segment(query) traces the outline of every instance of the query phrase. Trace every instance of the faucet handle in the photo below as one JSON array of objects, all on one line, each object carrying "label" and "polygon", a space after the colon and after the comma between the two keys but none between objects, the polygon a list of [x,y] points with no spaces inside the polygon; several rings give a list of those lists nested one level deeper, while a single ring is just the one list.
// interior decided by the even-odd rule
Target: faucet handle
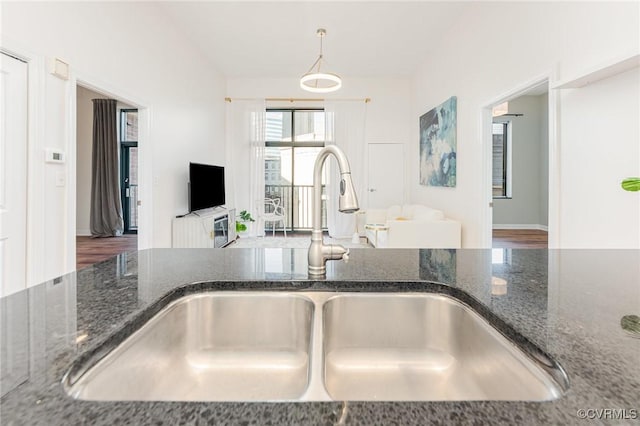
[{"label": "faucet handle", "polygon": [[349,249],[347,249],[345,253],[342,256],[342,260],[346,263],[348,263],[349,259]]}]

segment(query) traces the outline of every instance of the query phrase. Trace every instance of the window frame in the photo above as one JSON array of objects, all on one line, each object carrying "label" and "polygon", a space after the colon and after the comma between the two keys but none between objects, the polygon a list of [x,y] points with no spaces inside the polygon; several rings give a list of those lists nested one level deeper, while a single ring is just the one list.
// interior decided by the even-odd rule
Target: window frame
[{"label": "window frame", "polygon": [[138,114],[138,109],[134,108],[121,108],[119,111],[119,119],[120,123],[119,134],[120,171],[119,178],[121,190],[121,199],[124,227],[123,232],[126,234],[137,234],[138,227],[134,228],[131,227],[131,216],[130,218],[131,198],[126,196],[126,192],[127,188],[124,181],[130,167],[129,156],[127,155],[130,148],[138,148],[138,140],[124,140],[127,132],[126,125],[126,114],[134,112]]},{"label": "window frame", "polygon": [[[292,193],[295,186],[295,179],[294,175],[295,165],[295,148],[324,148],[326,145],[326,133],[324,141],[317,141],[297,142],[296,139],[295,128],[295,120],[296,112],[309,112],[322,111],[325,115],[325,121],[326,119],[326,113],[325,109],[320,107],[288,108],[274,107],[276,108],[266,108],[266,113],[273,112],[289,112],[291,115],[291,141],[271,141],[265,138],[265,147],[288,147],[292,149],[291,157],[292,177],[292,184],[291,182]],[[291,209],[290,226],[291,231],[297,230],[294,228],[294,208]],[[306,228],[300,228],[299,230],[306,230]]]},{"label": "window frame", "polygon": [[326,138],[321,142],[317,141],[301,142],[295,142],[295,112],[309,112],[320,111],[325,112],[324,108],[267,108],[266,112],[291,112],[291,141],[270,141],[265,138],[265,146],[270,147],[324,147],[326,143]]},{"label": "window frame", "polygon": [[[503,152],[502,156],[503,162],[503,178],[504,182],[503,189],[503,195],[493,195],[493,147],[492,150],[492,199],[513,199],[512,188],[512,168],[513,164],[512,157],[512,120],[494,120],[492,124],[494,125],[499,124],[503,126]],[[493,129],[492,131],[492,141],[493,139]]]}]

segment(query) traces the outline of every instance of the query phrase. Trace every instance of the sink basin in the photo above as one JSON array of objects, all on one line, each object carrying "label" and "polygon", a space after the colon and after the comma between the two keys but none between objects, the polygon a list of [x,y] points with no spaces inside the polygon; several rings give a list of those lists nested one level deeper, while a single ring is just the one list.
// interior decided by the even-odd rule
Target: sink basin
[{"label": "sink basin", "polygon": [[396,295],[392,294],[343,294],[331,298],[324,304],[323,339],[324,378],[326,390],[333,400],[431,400],[548,400],[557,398],[563,393],[557,383],[535,362],[508,340],[468,306],[448,296],[433,294]]},{"label": "sink basin", "polygon": [[310,372],[310,354],[314,307],[314,302],[299,295],[272,293],[229,293],[219,292],[186,296],[169,304],[66,389],[75,398],[95,400],[216,401],[294,400],[299,398],[308,387]]},{"label": "sink basin", "polygon": [[126,337],[114,337],[118,345],[108,342],[88,352],[70,368],[63,382],[66,392],[74,398],[89,400],[210,401],[260,401],[403,400],[407,401],[470,400],[545,400],[558,398],[568,386],[563,370],[539,350],[520,338],[518,346],[494,328],[470,307],[450,296],[427,293],[236,292],[219,291],[183,296],[163,307],[136,331]]}]

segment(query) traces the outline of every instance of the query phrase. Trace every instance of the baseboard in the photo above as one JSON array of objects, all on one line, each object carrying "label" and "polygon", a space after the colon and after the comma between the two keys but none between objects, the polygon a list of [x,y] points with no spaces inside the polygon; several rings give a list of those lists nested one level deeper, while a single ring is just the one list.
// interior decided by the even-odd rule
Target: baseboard
[{"label": "baseboard", "polygon": [[493,229],[516,230],[535,230],[548,231],[548,225],[532,224],[493,224]]},{"label": "baseboard", "polygon": [[77,229],[76,232],[76,236],[91,236],[91,231],[88,229]]}]

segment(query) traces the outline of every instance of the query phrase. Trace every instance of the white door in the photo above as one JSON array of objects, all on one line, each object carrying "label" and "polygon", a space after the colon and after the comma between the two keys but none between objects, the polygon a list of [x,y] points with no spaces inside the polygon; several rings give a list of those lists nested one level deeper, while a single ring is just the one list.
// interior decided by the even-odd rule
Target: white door
[{"label": "white door", "polygon": [[404,145],[395,143],[383,143],[379,144],[369,144],[368,153],[368,208],[386,208],[392,205],[399,205],[403,204],[404,198],[404,178],[405,174],[404,153]]},{"label": "white door", "polygon": [[0,296],[4,296],[26,288],[26,258],[27,190],[27,64],[5,54],[0,54]]}]

